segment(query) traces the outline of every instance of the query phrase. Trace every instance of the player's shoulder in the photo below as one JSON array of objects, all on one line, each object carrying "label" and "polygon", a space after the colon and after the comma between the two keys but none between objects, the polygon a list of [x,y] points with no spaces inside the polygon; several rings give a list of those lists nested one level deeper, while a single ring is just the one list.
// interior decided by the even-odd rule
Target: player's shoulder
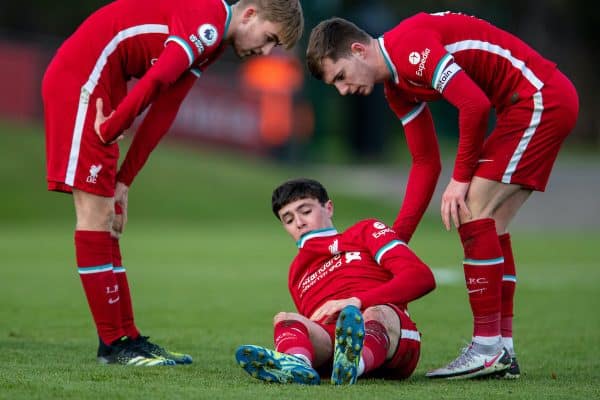
[{"label": "player's shoulder", "polygon": [[369,233],[378,231],[383,230],[388,228],[391,229],[388,225],[381,221],[377,219],[373,218],[368,218],[357,222],[346,230],[346,232],[358,232]]}]

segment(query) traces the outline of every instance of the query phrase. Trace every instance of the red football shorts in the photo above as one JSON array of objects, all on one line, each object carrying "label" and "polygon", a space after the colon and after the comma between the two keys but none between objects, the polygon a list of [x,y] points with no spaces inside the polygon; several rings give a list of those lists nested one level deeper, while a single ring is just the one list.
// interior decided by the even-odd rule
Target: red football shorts
[{"label": "red football shorts", "polygon": [[[72,192],[72,188],[101,196],[110,197],[114,196],[119,149],[117,144],[103,145],[93,129],[96,115],[96,100],[102,90],[98,85],[93,94],[83,90],[84,80],[75,78],[68,69],[60,67],[57,62],[53,61],[46,72],[42,84],[42,95],[44,107],[46,135],[46,161],[48,190],[67,192]],[[110,107],[110,101],[103,95],[105,107]]]},{"label": "red football shorts", "polygon": [[579,106],[578,97],[573,84],[557,69],[540,90],[527,98],[519,99],[516,103],[497,111],[497,120],[495,128],[485,142],[475,176],[509,184],[517,184],[529,189],[544,191],[548,181],[555,160],[563,142],[575,125]]},{"label": "red football shorts", "polygon": [[[410,318],[406,311],[392,304],[385,304],[395,311],[399,318],[401,327],[401,336],[397,346],[396,351],[391,359],[387,361],[380,367],[375,370],[368,373],[365,377],[376,377],[390,379],[400,380],[408,378],[416,368],[420,355],[420,334],[415,324]],[[335,323],[331,324],[320,324],[329,334],[333,344],[335,340]],[[318,372],[326,375],[331,373],[331,362],[327,363],[318,369]]]}]

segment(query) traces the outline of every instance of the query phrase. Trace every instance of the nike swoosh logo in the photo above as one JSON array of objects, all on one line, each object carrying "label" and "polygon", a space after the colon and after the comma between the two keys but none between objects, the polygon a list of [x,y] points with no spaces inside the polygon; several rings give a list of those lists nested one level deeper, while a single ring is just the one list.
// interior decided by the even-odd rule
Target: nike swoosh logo
[{"label": "nike swoosh logo", "polygon": [[477,292],[482,292],[486,290],[484,289],[476,289],[472,290],[468,290],[468,292],[469,294]]},{"label": "nike swoosh logo", "polygon": [[114,298],[109,298],[108,301],[109,304],[113,304],[120,300],[120,297],[119,296],[117,297],[113,299]]},{"label": "nike swoosh logo", "polygon": [[500,353],[495,356],[495,357],[488,361],[484,361],[484,368],[488,368],[492,366],[504,353],[504,351],[501,351]]}]

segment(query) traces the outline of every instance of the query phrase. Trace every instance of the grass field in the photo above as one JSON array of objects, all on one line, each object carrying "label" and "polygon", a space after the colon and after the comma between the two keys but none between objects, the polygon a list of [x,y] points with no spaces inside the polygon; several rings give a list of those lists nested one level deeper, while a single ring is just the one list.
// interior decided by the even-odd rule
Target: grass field
[{"label": "grass field", "polygon": [[[248,377],[234,362],[233,353],[239,344],[272,345],[271,317],[278,311],[293,309],[286,287],[287,267],[296,249],[270,212],[270,190],[285,178],[309,174],[319,179],[318,171],[289,168],[231,154],[194,151],[167,143],[158,149],[130,192],[130,223],[121,245],[132,288],[138,326],[159,343],[194,355],[192,366],[151,369],[99,366],[94,359],[97,341],[76,270],[72,245],[73,212],[69,196],[45,192],[43,136],[39,127],[0,124],[0,183],[3,189],[0,213],[0,399],[96,399],[101,398],[144,399],[184,398],[345,399],[469,399],[484,398],[533,399],[600,398],[600,257],[598,253],[600,231],[572,232],[544,231],[513,232],[519,280],[516,302],[515,339],[523,376],[516,382],[492,381],[430,382],[423,373],[452,359],[470,336],[470,317],[462,275],[460,247],[456,235],[443,232],[435,216],[425,220],[410,246],[435,270],[439,279],[436,291],[411,305],[411,312],[423,334],[422,359],[414,376],[404,383],[362,379],[355,387],[265,385]],[[378,199],[354,198],[331,192],[336,204],[336,226],[341,230],[359,218],[374,216],[391,222],[397,209]]]}]

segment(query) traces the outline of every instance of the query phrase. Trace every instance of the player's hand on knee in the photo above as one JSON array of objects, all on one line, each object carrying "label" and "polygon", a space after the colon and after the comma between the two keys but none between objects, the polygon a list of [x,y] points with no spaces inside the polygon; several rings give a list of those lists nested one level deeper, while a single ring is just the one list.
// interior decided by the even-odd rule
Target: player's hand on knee
[{"label": "player's hand on knee", "polygon": [[123,138],[123,134],[119,135],[116,139],[110,141],[106,139],[102,136],[101,129],[101,125],[113,115],[115,111],[114,110],[108,115],[104,115],[103,106],[103,102],[102,98],[98,98],[96,102],[96,110],[97,108],[96,118],[94,124],[94,129],[96,134],[99,138],[103,144],[112,144],[117,142]]},{"label": "player's hand on knee", "polygon": [[114,236],[118,238],[123,232],[125,228],[127,221],[128,199],[128,193],[129,187],[123,183],[117,182],[114,199],[115,203],[115,216],[113,220],[112,230]]},{"label": "player's hand on knee", "polygon": [[462,215],[470,219],[471,214],[465,200],[470,184],[469,182],[461,182],[457,181],[452,178],[442,196],[441,209],[441,215],[444,226],[449,232],[452,222],[457,229],[460,226],[461,216]]}]

